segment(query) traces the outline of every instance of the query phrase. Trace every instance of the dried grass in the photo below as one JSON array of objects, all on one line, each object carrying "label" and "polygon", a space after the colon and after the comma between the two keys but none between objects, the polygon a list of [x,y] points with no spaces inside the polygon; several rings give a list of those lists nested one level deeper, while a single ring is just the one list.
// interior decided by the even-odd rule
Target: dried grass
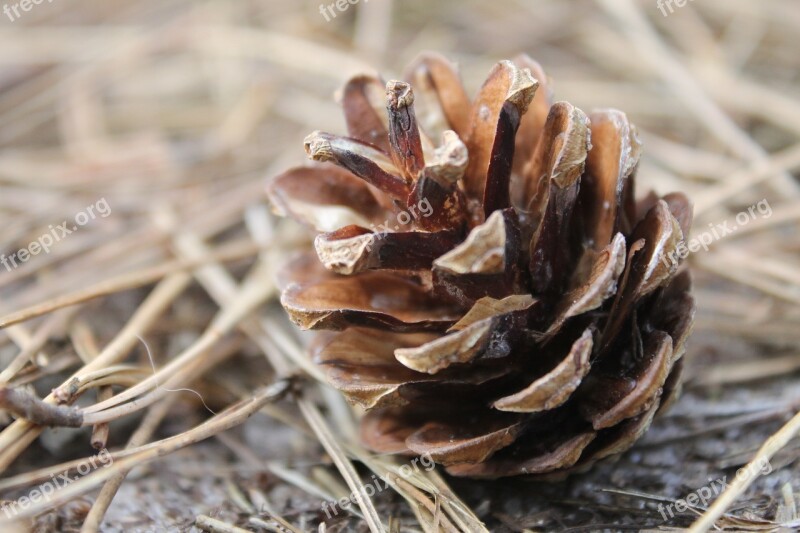
[{"label": "dried grass", "polygon": [[[679,527],[772,531],[798,529],[799,428],[800,214],[800,66],[796,53],[800,16],[792,0],[697,0],[664,17],[653,2],[628,0],[373,1],[360,3],[326,23],[316,2],[147,0],[134,2],[88,0],[37,5],[14,23],[0,15],[0,252],[9,255],[104,198],[112,214],[97,218],[15,269],[0,268],[0,399],[10,412],[0,412],[0,495],[13,502],[56,474],[75,471],[98,446],[112,449],[113,465],[89,473],[11,518],[0,509],[1,530],[73,531],[200,530],[211,531],[441,531],[620,530]],[[692,256],[699,304],[696,332],[689,349],[687,393],[631,452],[561,483],[469,482],[422,470],[405,478],[396,459],[371,455],[357,443],[354,414],[303,355],[305,342],[278,311],[273,276],[276,266],[309,238],[293,225],[268,215],[262,193],[265,178],[303,159],[301,140],[309,130],[343,128],[332,93],[350,74],[375,68],[393,76],[421,49],[437,49],[460,61],[466,82],[473,90],[493,62],[524,50],[540,61],[554,81],[557,95],[585,109],[614,106],[626,110],[643,132],[646,153],[639,174],[642,190],[685,190],[695,199],[698,234],[764,199],[773,211]],[[768,457],[776,470],[770,475],[735,482],[708,510],[698,505],[665,521],[657,509],[744,465]],[[379,475],[390,488],[327,520],[321,504],[357,493]],[[36,420],[62,424],[67,416],[87,430],[46,430]]]}]

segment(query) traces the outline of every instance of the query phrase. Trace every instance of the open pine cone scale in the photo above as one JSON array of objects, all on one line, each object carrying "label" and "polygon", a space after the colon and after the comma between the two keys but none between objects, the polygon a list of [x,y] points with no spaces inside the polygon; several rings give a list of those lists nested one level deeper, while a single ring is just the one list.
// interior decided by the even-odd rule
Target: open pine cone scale
[{"label": "open pine cone scale", "polygon": [[294,322],[304,329],[332,330],[318,335],[311,352],[333,386],[368,411],[361,422],[364,444],[379,453],[428,454],[454,475],[484,477],[575,472],[630,447],[647,428],[656,414],[678,395],[682,356],[695,314],[688,272],[669,258],[690,229],[691,205],[682,193],[634,199],[634,181],[641,145],[635,128],[621,111],[606,109],[587,114],[567,102],[553,102],[542,67],[526,56],[496,64],[475,99],[470,101],[453,65],[439,55],[424,54],[408,68],[405,81],[384,82],[366,74],[349,80],[341,93],[349,137],[315,131],[304,142],[314,166],[292,169],[269,182],[268,193],[276,211],[316,229],[315,255],[302,255],[282,271],[282,303]]}]

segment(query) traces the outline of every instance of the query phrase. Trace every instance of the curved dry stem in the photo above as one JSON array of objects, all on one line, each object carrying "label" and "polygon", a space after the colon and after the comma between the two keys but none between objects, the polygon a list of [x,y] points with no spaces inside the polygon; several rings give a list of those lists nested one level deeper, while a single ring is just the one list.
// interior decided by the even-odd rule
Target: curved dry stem
[{"label": "curved dry stem", "polygon": [[[201,441],[241,424],[267,404],[280,400],[291,391],[292,384],[290,380],[282,380],[256,391],[250,399],[237,403],[204,423],[190,430],[170,438],[127,451],[125,456],[115,459],[109,467],[94,471],[53,494],[50,500],[29,507],[20,511],[17,515],[18,519],[32,517],[66,503],[114,477],[135,467],[144,465],[168,454]],[[8,519],[0,516],[0,526],[9,523]]]},{"label": "curved dry stem", "polygon": [[[64,382],[63,386],[67,386],[74,378],[78,378],[96,370],[121,361],[138,341],[137,335],[146,332],[155,322],[179,294],[185,290],[192,279],[187,273],[181,272],[168,277],[158,284],[140,306],[117,336],[109,343],[99,356],[85,366]],[[0,472],[5,471],[14,459],[26,449],[41,432],[42,428],[26,420],[17,420],[0,433]],[[55,398],[52,393],[43,401],[55,404]]]}]

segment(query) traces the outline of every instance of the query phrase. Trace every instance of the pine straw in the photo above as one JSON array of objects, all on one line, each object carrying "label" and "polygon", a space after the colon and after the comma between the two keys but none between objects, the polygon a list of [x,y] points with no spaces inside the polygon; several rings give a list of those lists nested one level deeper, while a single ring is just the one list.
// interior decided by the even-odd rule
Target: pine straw
[{"label": "pine straw", "polygon": [[[800,18],[792,0],[698,0],[663,18],[654,2],[553,0],[363,2],[326,23],[316,2],[243,1],[225,2],[88,0],[37,5],[16,22],[0,20],[0,241],[7,256],[103,198],[112,209],[12,271],[0,267],[0,396],[8,412],[0,412],[0,496],[13,502],[60,473],[72,473],[107,443],[115,460],[23,509],[12,524],[0,509],[2,531],[107,531],[199,529],[207,531],[291,531],[324,530],[427,531],[620,530],[687,527],[768,531],[800,527],[797,511],[800,341],[800,182],[800,85],[796,44]],[[646,145],[639,190],[685,190],[696,200],[696,235],[765,199],[773,215],[759,218],[689,258],[695,270],[699,308],[696,332],[687,355],[689,381],[683,398],[630,453],[561,483],[456,481],[422,469],[405,478],[399,460],[370,454],[357,443],[355,413],[327,387],[303,353],[305,342],[278,310],[273,279],[277,264],[308,243],[308,235],[268,214],[262,193],[264,178],[302,160],[301,139],[312,129],[342,130],[342,120],[330,96],[348,75],[375,67],[393,77],[420,49],[439,49],[461,62],[465,79],[473,89],[493,62],[524,50],[539,60],[555,82],[556,95],[583,108],[620,107],[639,125]],[[735,482],[710,508],[696,506],[665,521],[657,509],[764,457],[771,459],[773,473]],[[321,505],[357,493],[358,504],[326,521]],[[390,487],[374,496],[360,495],[378,475]],[[57,424],[87,428],[47,430],[22,417]]]}]

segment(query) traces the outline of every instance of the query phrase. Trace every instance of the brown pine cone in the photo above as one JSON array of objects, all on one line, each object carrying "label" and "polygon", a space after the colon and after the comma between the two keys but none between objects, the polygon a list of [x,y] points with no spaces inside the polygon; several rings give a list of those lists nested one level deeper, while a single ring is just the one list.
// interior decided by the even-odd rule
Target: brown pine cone
[{"label": "brown pine cone", "polygon": [[333,385],[366,411],[361,428],[364,444],[378,452],[429,455],[455,476],[489,477],[574,471],[629,448],[678,392],[684,344],[693,324],[694,306],[688,273],[676,263],[676,249],[691,225],[691,205],[682,193],[634,200],[634,178],[641,148],[636,129],[622,112],[606,108],[588,115],[567,102],[552,102],[541,66],[526,56],[496,64],[474,101],[470,102],[453,65],[439,55],[423,54],[408,68],[405,83],[365,75],[351,79],[340,93],[350,137],[314,132],[304,142],[314,166],[292,169],[270,182],[269,195],[276,210],[317,229],[316,254],[295,259],[282,274],[282,305],[302,329],[333,330],[319,335],[312,354]]}]

